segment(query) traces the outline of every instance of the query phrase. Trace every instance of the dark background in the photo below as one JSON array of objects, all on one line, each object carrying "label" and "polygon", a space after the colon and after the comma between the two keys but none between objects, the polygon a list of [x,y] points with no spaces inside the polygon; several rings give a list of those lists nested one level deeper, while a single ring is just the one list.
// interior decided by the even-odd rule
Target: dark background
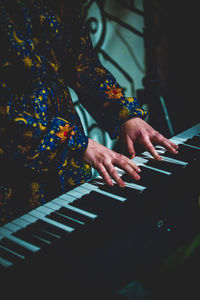
[{"label": "dark background", "polygon": [[144,27],[145,39],[146,65],[147,69],[146,77],[144,78],[145,96],[142,102],[147,102],[150,108],[149,121],[156,128],[163,131],[170,136],[164,115],[159,113],[162,111],[159,101],[160,94],[164,97],[173,129],[175,134],[184,130],[199,122],[199,107],[198,103],[199,93],[198,89],[199,83],[199,74],[198,59],[199,53],[197,47],[199,43],[199,21],[198,23],[199,15],[198,1],[176,1],[154,0],[144,0],[145,28]]}]

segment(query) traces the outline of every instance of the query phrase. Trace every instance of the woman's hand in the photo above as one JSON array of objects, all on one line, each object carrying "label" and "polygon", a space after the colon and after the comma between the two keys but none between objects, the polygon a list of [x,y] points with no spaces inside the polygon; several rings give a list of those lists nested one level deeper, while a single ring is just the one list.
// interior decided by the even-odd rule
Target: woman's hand
[{"label": "woman's hand", "polygon": [[145,150],[149,151],[152,156],[156,159],[161,160],[161,158],[154,147],[154,145],[161,145],[172,153],[176,154],[177,152],[178,146],[176,145],[157,131],[152,128],[149,124],[142,119],[137,117],[130,119],[123,124],[122,123],[121,130],[121,134],[123,141],[126,145],[128,151],[132,159],[135,155],[134,143],[136,143],[136,142],[140,144],[144,147]]},{"label": "woman's hand", "polygon": [[137,180],[141,178],[138,173],[140,171],[139,167],[135,164],[127,157],[112,150],[111,150],[104,146],[89,138],[88,142],[88,146],[84,154],[83,160],[98,171],[108,185],[113,186],[113,183],[111,179],[112,177],[120,187],[125,187],[125,182],[121,179],[115,167],[116,166],[123,170],[132,177]]}]

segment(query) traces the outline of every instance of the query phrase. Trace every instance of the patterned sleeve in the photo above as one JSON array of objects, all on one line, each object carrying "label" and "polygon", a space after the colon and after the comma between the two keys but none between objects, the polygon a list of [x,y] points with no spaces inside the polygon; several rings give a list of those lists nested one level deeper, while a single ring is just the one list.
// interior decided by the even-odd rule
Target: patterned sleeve
[{"label": "patterned sleeve", "polygon": [[[40,110],[37,104],[43,102],[42,107],[45,108],[44,101],[49,99],[48,98],[47,88],[43,88],[39,94],[31,99],[31,100],[35,102],[35,114],[31,114],[26,110],[21,109],[17,110],[16,98],[7,84],[0,81],[0,114],[1,118],[0,123],[0,134],[1,138],[0,151],[2,156],[9,156],[22,162],[24,166],[32,169],[39,173],[42,172],[47,172],[51,167],[62,168],[67,164],[67,156],[69,152],[74,153],[75,157],[80,157],[87,147],[88,139],[79,129],[78,125],[72,124],[66,120],[58,116],[51,118],[45,122],[44,117],[39,118],[38,114],[42,116],[43,112],[40,106]],[[23,102],[23,97],[19,99]]]},{"label": "patterned sleeve", "polygon": [[114,139],[118,137],[120,126],[127,120],[133,117],[140,117],[144,119],[146,117],[147,113],[139,104],[135,97],[125,97],[122,89],[112,74],[101,64],[97,54],[93,48],[90,36],[86,26],[84,24],[81,26],[80,45],[80,50],[76,56],[75,69],[75,89],[80,101],[101,127],[107,131],[112,139]]}]

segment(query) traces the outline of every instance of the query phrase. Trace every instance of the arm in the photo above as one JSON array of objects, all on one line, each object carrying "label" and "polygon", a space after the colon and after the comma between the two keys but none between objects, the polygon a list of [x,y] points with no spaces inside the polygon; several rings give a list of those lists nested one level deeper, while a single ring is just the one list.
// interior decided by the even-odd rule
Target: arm
[{"label": "arm", "polygon": [[14,159],[23,164],[27,168],[33,170],[38,174],[47,172],[51,167],[58,167],[66,163],[67,153],[71,151],[76,154],[75,157],[81,156],[87,147],[88,139],[79,131],[78,127],[59,117],[55,117],[45,121],[46,116],[42,114],[49,97],[48,91],[44,88],[29,99],[30,103],[35,102],[32,114],[26,109],[20,109],[19,103],[24,101],[18,96],[13,94],[11,89],[5,82],[0,82],[0,100],[1,128],[1,153],[8,158]]},{"label": "arm", "polygon": [[114,139],[118,137],[120,130],[120,126],[127,120],[133,117],[139,117],[144,119],[147,114],[138,103],[136,98],[132,97],[125,97],[124,92],[115,78],[101,63],[96,52],[94,51],[90,37],[86,27],[81,22],[80,27],[80,45],[78,53],[76,53],[74,68],[74,83],[73,87],[77,94],[81,103],[101,127],[107,131],[112,139]]},{"label": "arm", "polygon": [[83,24],[81,30],[81,45],[80,50],[77,56],[75,78],[75,89],[82,103],[100,125],[109,133],[111,138],[115,138],[121,136],[128,150],[129,154],[133,157],[135,154],[134,143],[139,143],[157,159],[161,159],[160,158],[153,145],[158,144],[164,146],[166,149],[175,154],[177,153],[177,146],[154,129],[145,121],[146,113],[139,105],[136,98],[130,97],[126,98],[121,88],[112,74],[103,67],[100,62],[97,55],[93,49],[89,34]]}]

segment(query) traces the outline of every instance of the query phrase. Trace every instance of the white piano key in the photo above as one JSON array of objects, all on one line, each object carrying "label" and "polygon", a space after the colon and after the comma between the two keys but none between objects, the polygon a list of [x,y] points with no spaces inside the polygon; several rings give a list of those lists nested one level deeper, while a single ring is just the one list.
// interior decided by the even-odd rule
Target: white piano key
[{"label": "white piano key", "polygon": [[[182,165],[184,166],[188,164],[188,162],[183,161],[173,158],[172,158],[165,156],[161,156],[163,161],[164,161],[174,164]],[[148,152],[146,151],[141,154],[146,158],[148,158],[154,160],[153,156]]]},{"label": "white piano key", "polygon": [[197,124],[190,128],[186,130],[185,130],[182,132],[171,138],[169,139],[173,141],[174,140],[178,142],[178,143],[183,142],[184,142],[188,139],[193,137],[195,135],[200,132],[200,123]]},{"label": "white piano key", "polygon": [[80,186],[83,187],[89,190],[93,191],[96,190],[94,191],[98,190],[98,187],[95,186],[89,183],[85,183],[82,185]]},{"label": "white piano key", "polygon": [[74,231],[74,228],[70,227],[66,225],[64,225],[61,223],[53,220],[46,217],[45,216],[44,214],[38,211],[34,210],[29,213],[29,214],[36,217],[38,219],[40,219],[47,223],[51,224],[52,225],[60,228],[70,233]]},{"label": "white piano key", "polygon": [[54,210],[58,210],[61,206],[57,204],[52,202],[51,200],[49,203],[48,201],[45,205],[44,203],[44,206],[50,208]]},{"label": "white piano key", "polygon": [[20,228],[24,228],[28,226],[30,224],[28,223],[21,218],[18,218],[12,221],[12,223],[13,223],[20,227]]},{"label": "white piano key", "polygon": [[24,220],[29,224],[31,224],[37,221],[37,217],[36,219],[35,217],[30,215],[31,214],[27,214],[23,215],[19,218]]},{"label": "white piano key", "polygon": [[74,201],[75,199],[76,198],[69,195],[65,194],[60,195],[58,198],[60,198],[68,202],[69,203]]},{"label": "white piano key", "polygon": [[184,166],[188,165],[188,162],[183,161],[175,159],[176,158],[171,158],[166,156],[162,156],[162,160],[173,164],[182,165]]},{"label": "white piano key", "polygon": [[68,192],[65,194],[72,196],[76,198],[80,198],[82,195],[81,193],[75,190],[72,190]]},{"label": "white piano key", "polygon": [[98,217],[98,215],[88,212],[79,208],[77,208],[68,204],[63,200],[58,198],[56,198],[55,200],[54,198],[54,203],[58,203],[58,205],[60,205],[76,212],[86,216],[92,219],[94,219]]},{"label": "white piano key", "polygon": [[132,160],[135,164],[139,166],[144,164],[148,162],[148,160],[143,157],[135,156]]},{"label": "white piano key", "polygon": [[7,239],[11,239],[10,240],[24,248],[25,248],[32,252],[36,252],[40,250],[40,248],[23,240],[12,235],[10,231],[5,228],[1,227],[3,228],[0,228],[0,234],[7,238]]},{"label": "white piano key", "polygon": [[0,258],[0,265],[3,267],[7,268],[13,266],[13,263],[1,257]]},{"label": "white piano key", "polygon": [[50,214],[52,211],[53,210],[43,205],[42,205],[40,206],[34,210],[37,211],[38,211],[45,214],[46,215]]},{"label": "white piano key", "polygon": [[56,209],[49,208],[51,207],[41,206],[46,210],[41,210],[41,212],[47,212],[48,209],[48,213],[50,213],[55,212],[55,213],[64,217],[68,219],[76,222],[82,225],[86,224],[81,221],[77,219],[79,218],[76,219],[69,216],[63,214],[57,211],[59,208],[59,207],[58,205]]},{"label": "white piano key", "polygon": [[172,173],[168,171],[166,171],[162,169],[156,168],[146,165],[146,164],[149,160],[146,159],[142,157],[135,157],[135,161],[133,158],[134,163],[136,163],[138,165],[142,166],[146,168],[151,169],[158,172],[168,175],[171,175]]},{"label": "white piano key", "polygon": [[11,232],[15,232],[19,230],[20,228],[20,227],[10,222],[5,225],[3,227],[11,231]]},{"label": "white piano key", "polygon": [[94,191],[107,196],[123,202],[127,200],[127,198],[119,196],[115,194],[114,194],[101,190],[96,186],[89,183],[84,183],[84,187],[88,188],[89,190]]},{"label": "white piano key", "polygon": [[[131,183],[124,181],[127,187],[128,187],[132,188],[141,192],[145,190],[146,189],[148,188],[146,187],[135,183]],[[120,169],[116,167],[117,170],[120,176],[126,173],[125,172],[125,171]],[[115,183],[114,179],[113,181],[112,179],[113,183]]]},{"label": "white piano key", "polygon": [[126,186],[135,190],[137,190],[141,192],[142,192],[146,189],[148,188],[146,187],[144,187],[144,186],[133,183],[125,182]]},{"label": "white piano key", "polygon": [[163,170],[158,168],[153,167],[143,164],[143,167],[150,169],[154,171],[168,175],[171,175],[172,173],[168,171]]},{"label": "white piano key", "polygon": [[90,193],[92,191],[90,190],[89,190],[83,187],[84,186],[81,186],[74,188],[74,190],[82,194],[82,195],[86,195]]},{"label": "white piano key", "polygon": [[[116,199],[117,200],[122,202],[127,201],[127,198],[119,196],[115,194],[110,193],[99,189],[95,189],[95,193],[96,192],[109,197],[112,198]],[[97,181],[96,183],[98,183]]]}]

